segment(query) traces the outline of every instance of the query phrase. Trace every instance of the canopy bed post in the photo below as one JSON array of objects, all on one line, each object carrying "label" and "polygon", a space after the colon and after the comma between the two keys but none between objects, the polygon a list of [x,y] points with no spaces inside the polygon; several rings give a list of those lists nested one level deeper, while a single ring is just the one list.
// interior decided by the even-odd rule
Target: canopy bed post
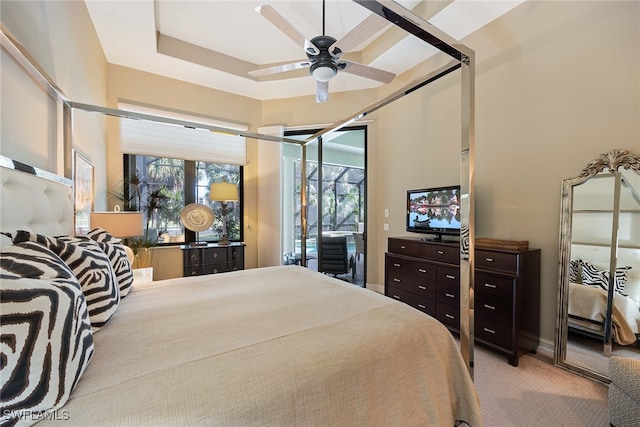
[{"label": "canopy bed post", "polygon": [[474,353],[474,326],[473,319],[474,301],[472,297],[474,290],[474,258],[475,236],[474,201],[473,190],[474,186],[475,146],[474,134],[475,126],[475,64],[472,51],[469,56],[464,56],[462,61],[461,92],[461,151],[460,160],[461,192],[461,228],[467,232],[461,234],[460,245],[461,256],[460,261],[461,276],[460,291],[460,334],[461,352],[473,379]]},{"label": "canopy bed post", "polygon": [[306,251],[307,227],[307,194],[306,159],[306,151],[307,149],[306,144],[301,144],[302,151],[300,172],[301,174],[301,186],[300,190],[301,206],[301,265],[305,267],[307,266]]},{"label": "canopy bed post", "polygon": [[[392,23],[417,37],[458,61],[462,67],[461,84],[461,125],[462,129],[461,142],[461,226],[467,232],[461,234],[460,245],[460,307],[461,311],[460,322],[460,333],[461,351],[470,374],[473,379],[473,302],[474,280],[473,276],[474,258],[474,240],[475,232],[473,211],[474,205],[474,160],[475,78],[474,51],[467,47],[421,18],[396,3],[386,0],[353,0]],[[443,75],[435,75],[434,80]]]},{"label": "canopy bed post", "polygon": [[73,111],[68,102],[64,102],[62,107],[63,111],[63,175],[68,178],[73,178],[73,115]]}]

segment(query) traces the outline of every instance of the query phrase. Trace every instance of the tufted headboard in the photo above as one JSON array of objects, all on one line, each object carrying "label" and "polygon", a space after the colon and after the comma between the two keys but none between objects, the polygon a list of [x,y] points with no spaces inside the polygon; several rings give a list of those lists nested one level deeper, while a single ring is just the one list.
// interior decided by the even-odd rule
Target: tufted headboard
[{"label": "tufted headboard", "polygon": [[[0,232],[12,233],[21,229],[48,235],[73,235],[74,231],[73,199],[72,180],[8,159],[0,156],[0,177],[2,184],[0,195],[1,204],[0,211]],[[11,243],[7,237],[2,236],[0,248]]]}]

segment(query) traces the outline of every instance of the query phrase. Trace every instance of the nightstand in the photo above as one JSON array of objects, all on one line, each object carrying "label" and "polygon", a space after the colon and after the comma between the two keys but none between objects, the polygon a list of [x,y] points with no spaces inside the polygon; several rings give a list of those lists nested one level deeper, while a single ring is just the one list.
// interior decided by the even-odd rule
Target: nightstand
[{"label": "nightstand", "polygon": [[245,244],[241,242],[233,242],[227,245],[222,245],[214,243],[203,245],[183,245],[179,247],[183,252],[183,272],[185,277],[199,275],[220,273],[244,269],[244,250]]}]

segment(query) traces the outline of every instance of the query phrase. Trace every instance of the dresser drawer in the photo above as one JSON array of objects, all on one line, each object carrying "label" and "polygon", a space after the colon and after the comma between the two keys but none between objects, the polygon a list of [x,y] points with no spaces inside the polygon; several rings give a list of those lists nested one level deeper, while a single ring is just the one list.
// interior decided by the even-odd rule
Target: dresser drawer
[{"label": "dresser drawer", "polygon": [[459,329],[460,325],[460,307],[451,305],[443,304],[439,302],[437,306],[436,315],[437,319],[442,323],[446,325],[454,328]]},{"label": "dresser drawer", "polygon": [[453,285],[459,288],[460,282],[460,270],[456,268],[452,268],[448,267],[438,266],[437,269],[437,279],[438,283],[444,283]]},{"label": "dresser drawer", "polygon": [[518,253],[512,253],[482,250],[475,250],[475,264],[476,268],[482,268],[502,270],[513,272],[517,272],[518,268]]},{"label": "dresser drawer", "polygon": [[391,286],[387,291],[388,296],[413,307],[433,317],[436,315],[436,307],[434,299],[421,296]]},{"label": "dresser drawer", "polygon": [[200,265],[185,265],[183,269],[183,277],[195,276],[203,274],[202,273],[202,266]]},{"label": "dresser drawer", "polygon": [[230,248],[229,253],[228,252],[229,257],[228,261],[233,263],[237,265],[244,265],[244,248],[243,248],[234,247]]},{"label": "dresser drawer", "polygon": [[512,323],[513,314],[512,312],[513,308],[512,299],[503,298],[483,293],[475,293],[475,301],[474,305],[475,315],[482,316],[493,319],[505,324],[510,328]]},{"label": "dresser drawer", "polygon": [[442,302],[446,304],[455,306],[459,306],[460,301],[459,297],[460,293],[458,285],[449,284],[438,282],[437,285],[437,297],[438,302]]},{"label": "dresser drawer", "polygon": [[225,263],[228,261],[227,254],[228,252],[227,247],[217,247],[215,248],[208,248],[203,251],[203,256],[202,256],[204,264]]},{"label": "dresser drawer", "polygon": [[478,316],[476,312],[474,332],[475,337],[505,348],[513,348],[512,335],[512,330],[510,326],[489,318],[482,316]]},{"label": "dresser drawer", "polygon": [[389,272],[387,275],[387,285],[395,288],[414,293],[414,294],[429,298],[435,298],[436,294],[436,285],[435,281],[420,278],[401,272]]},{"label": "dresser drawer", "polygon": [[400,272],[412,275],[419,278],[430,280],[436,280],[436,267],[435,265],[416,260],[390,255],[387,254],[387,272]]},{"label": "dresser drawer", "polygon": [[388,251],[397,254],[411,256],[419,256],[419,241],[411,241],[389,238],[388,241]]},{"label": "dresser drawer", "polygon": [[202,266],[202,274],[215,274],[229,271],[228,268],[228,263],[225,262],[223,263],[206,264]]},{"label": "dresser drawer", "polygon": [[185,266],[188,264],[192,266],[198,265],[202,264],[202,251],[198,249],[188,249],[190,250],[185,250],[184,255],[184,262]]},{"label": "dresser drawer", "polygon": [[460,251],[459,246],[455,246],[441,245],[431,244],[433,245],[420,245],[420,257],[436,261],[446,262],[450,263],[459,264],[460,256]]},{"label": "dresser drawer", "polygon": [[475,274],[475,288],[476,292],[480,292],[505,298],[513,298],[515,287],[515,279],[506,278],[484,273],[478,273]]}]

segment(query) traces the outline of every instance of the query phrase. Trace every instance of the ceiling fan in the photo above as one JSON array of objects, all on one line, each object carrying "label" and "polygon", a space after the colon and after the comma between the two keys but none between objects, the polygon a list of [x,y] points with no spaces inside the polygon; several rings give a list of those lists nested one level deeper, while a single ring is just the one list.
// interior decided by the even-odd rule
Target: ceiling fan
[{"label": "ceiling fan", "polygon": [[317,81],[316,90],[316,102],[325,102],[328,98],[328,83],[340,70],[345,72],[385,83],[392,81],[396,74],[340,58],[342,54],[352,49],[385,26],[387,22],[382,18],[375,14],[370,15],[339,40],[325,34],[325,1],[323,0],[322,27],[322,34],[308,40],[291,24],[274,9],[269,5],[258,6],[255,10],[268,20],[298,45],[302,47],[308,59],[303,61],[251,71],[248,73],[256,78],[309,67],[310,73]]}]

